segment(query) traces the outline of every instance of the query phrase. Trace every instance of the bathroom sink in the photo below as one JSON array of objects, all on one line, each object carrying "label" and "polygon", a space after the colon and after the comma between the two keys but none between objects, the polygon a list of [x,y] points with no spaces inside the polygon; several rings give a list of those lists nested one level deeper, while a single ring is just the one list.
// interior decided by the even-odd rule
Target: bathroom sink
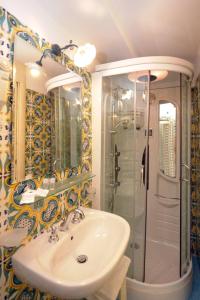
[{"label": "bathroom sink", "polygon": [[59,239],[56,243],[48,243],[50,233],[45,232],[17,251],[12,257],[14,271],[18,278],[34,287],[39,288],[40,290],[61,298],[70,298],[77,299],[91,295],[101,287],[117,264],[124,253],[128,243],[130,232],[129,224],[122,218],[116,215],[101,211],[87,208],[83,208],[85,218],[78,224],[74,224],[70,223],[68,231],[64,232],[58,231]]}]

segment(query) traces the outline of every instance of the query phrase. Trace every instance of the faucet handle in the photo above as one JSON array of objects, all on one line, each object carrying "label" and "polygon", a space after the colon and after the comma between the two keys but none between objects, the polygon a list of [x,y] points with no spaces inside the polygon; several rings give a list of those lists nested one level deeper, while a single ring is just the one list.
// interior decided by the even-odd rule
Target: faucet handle
[{"label": "faucet handle", "polygon": [[59,239],[59,237],[57,233],[57,227],[54,225],[51,226],[49,232],[50,230],[50,235],[48,240],[50,243],[54,243],[58,241]]},{"label": "faucet handle", "polygon": [[57,228],[55,225],[53,225],[50,227],[51,233],[52,234],[56,234]]},{"label": "faucet handle", "polygon": [[85,215],[83,211],[79,206],[76,210],[75,208],[75,212],[79,214],[81,219],[84,219],[85,217]]},{"label": "faucet handle", "polygon": [[72,223],[74,224],[78,223],[85,218],[85,214],[84,213],[80,208],[76,208],[74,211],[74,214],[72,219]]},{"label": "faucet handle", "polygon": [[63,215],[61,219],[61,223],[60,223],[59,227],[61,231],[64,231],[65,225],[67,222],[69,216],[69,212],[65,209],[63,213]]}]

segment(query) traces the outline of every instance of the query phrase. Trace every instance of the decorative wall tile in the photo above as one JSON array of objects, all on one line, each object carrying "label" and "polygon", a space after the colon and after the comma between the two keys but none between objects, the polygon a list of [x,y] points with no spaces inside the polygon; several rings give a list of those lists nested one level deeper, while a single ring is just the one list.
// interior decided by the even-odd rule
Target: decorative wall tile
[{"label": "decorative wall tile", "polygon": [[[5,286],[6,280],[4,274],[3,263],[1,263],[0,266],[0,299],[5,299]],[[2,255],[2,249],[1,251],[1,257]]]},{"label": "decorative wall tile", "polygon": [[[52,169],[51,150],[51,139],[52,141],[51,132],[52,125],[51,123],[53,104],[51,103],[51,99],[44,95],[29,89],[26,89],[26,109],[25,144],[26,145],[25,152],[25,175],[32,175],[33,177],[44,176],[47,174],[51,174]],[[46,153],[49,152],[49,155]]]},{"label": "decorative wall tile", "polygon": [[196,83],[196,87],[192,89],[192,99],[191,122],[191,199],[192,203],[191,208],[191,245],[192,253],[199,256],[200,254],[200,78],[198,78]]},{"label": "decorative wall tile", "polygon": [[[88,205],[89,201],[85,191],[86,186],[79,185],[68,191],[62,194],[47,198],[43,201],[36,202],[34,205],[19,205],[19,195],[28,185],[34,188],[41,184],[41,179],[11,184],[11,168],[12,146],[13,130],[11,125],[12,121],[12,110],[15,106],[13,99],[12,68],[13,62],[13,52],[15,35],[19,36],[32,45],[42,51],[51,47],[51,45],[28,28],[20,23],[16,18],[0,7],[0,199],[0,233],[7,228],[20,227],[28,227],[28,235],[24,242],[25,243],[60,219],[65,209],[71,210],[75,208],[79,199],[83,205]],[[49,107],[49,99],[44,98],[39,95],[35,98],[31,91],[27,91],[27,123],[26,134],[29,139],[26,149],[27,152],[31,150],[31,155],[27,160],[27,169],[31,167],[31,159],[39,159],[38,154],[43,146],[44,160],[41,161],[45,167],[49,166],[49,153],[46,148],[50,148],[51,141],[49,124],[47,121],[39,123],[40,118],[49,119],[50,114]],[[91,75],[86,71],[75,66],[67,56],[63,54],[61,57],[54,57],[55,60],[63,64],[73,71],[79,74],[83,79],[81,90],[83,98],[83,115],[87,116],[82,127],[82,137],[84,144],[82,151],[82,163],[76,170],[68,169],[59,174],[55,174],[58,180],[64,178],[83,172],[91,171],[91,139],[89,135],[91,132]],[[1,297],[3,299],[32,299],[36,300],[41,299],[52,300],[56,298],[45,294],[22,283],[18,279],[14,274],[10,258],[16,249],[4,249],[6,260],[2,265],[4,266],[0,281],[3,286],[1,291],[5,290],[6,295]]]}]

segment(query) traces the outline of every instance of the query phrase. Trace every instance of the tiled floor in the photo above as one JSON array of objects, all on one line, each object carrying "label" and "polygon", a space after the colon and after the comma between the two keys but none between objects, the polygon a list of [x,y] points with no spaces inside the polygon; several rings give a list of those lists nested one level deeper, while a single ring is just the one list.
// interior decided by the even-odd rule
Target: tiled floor
[{"label": "tiled floor", "polygon": [[200,300],[200,257],[193,257],[193,284],[192,293],[189,299],[190,300]]}]

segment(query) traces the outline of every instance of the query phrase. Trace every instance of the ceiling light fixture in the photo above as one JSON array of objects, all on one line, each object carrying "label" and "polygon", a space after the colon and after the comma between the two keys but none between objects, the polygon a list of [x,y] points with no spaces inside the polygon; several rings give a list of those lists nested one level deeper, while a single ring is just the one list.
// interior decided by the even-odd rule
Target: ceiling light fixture
[{"label": "ceiling light fixture", "polygon": [[79,47],[71,41],[70,39],[69,44],[65,45],[67,46],[61,47],[57,44],[53,44],[51,48],[52,49],[45,49],[40,59],[38,61],[34,62],[41,67],[42,67],[42,62],[45,57],[49,54],[53,54],[55,56],[60,56],[63,50],[70,49],[70,50],[74,50],[74,48],[77,48],[77,50],[74,57],[74,62],[76,66],[80,67],[84,67],[88,65],[92,62],[96,55],[96,50],[95,46],[88,43],[84,45]]},{"label": "ceiling light fixture", "polygon": [[144,83],[148,81],[148,76],[150,77],[150,81],[153,82],[159,81],[165,79],[167,77],[168,73],[168,71],[166,70],[153,70],[151,71],[150,72],[150,76],[148,71],[142,71],[130,73],[128,76],[128,79],[131,81],[135,81],[139,83]]}]

